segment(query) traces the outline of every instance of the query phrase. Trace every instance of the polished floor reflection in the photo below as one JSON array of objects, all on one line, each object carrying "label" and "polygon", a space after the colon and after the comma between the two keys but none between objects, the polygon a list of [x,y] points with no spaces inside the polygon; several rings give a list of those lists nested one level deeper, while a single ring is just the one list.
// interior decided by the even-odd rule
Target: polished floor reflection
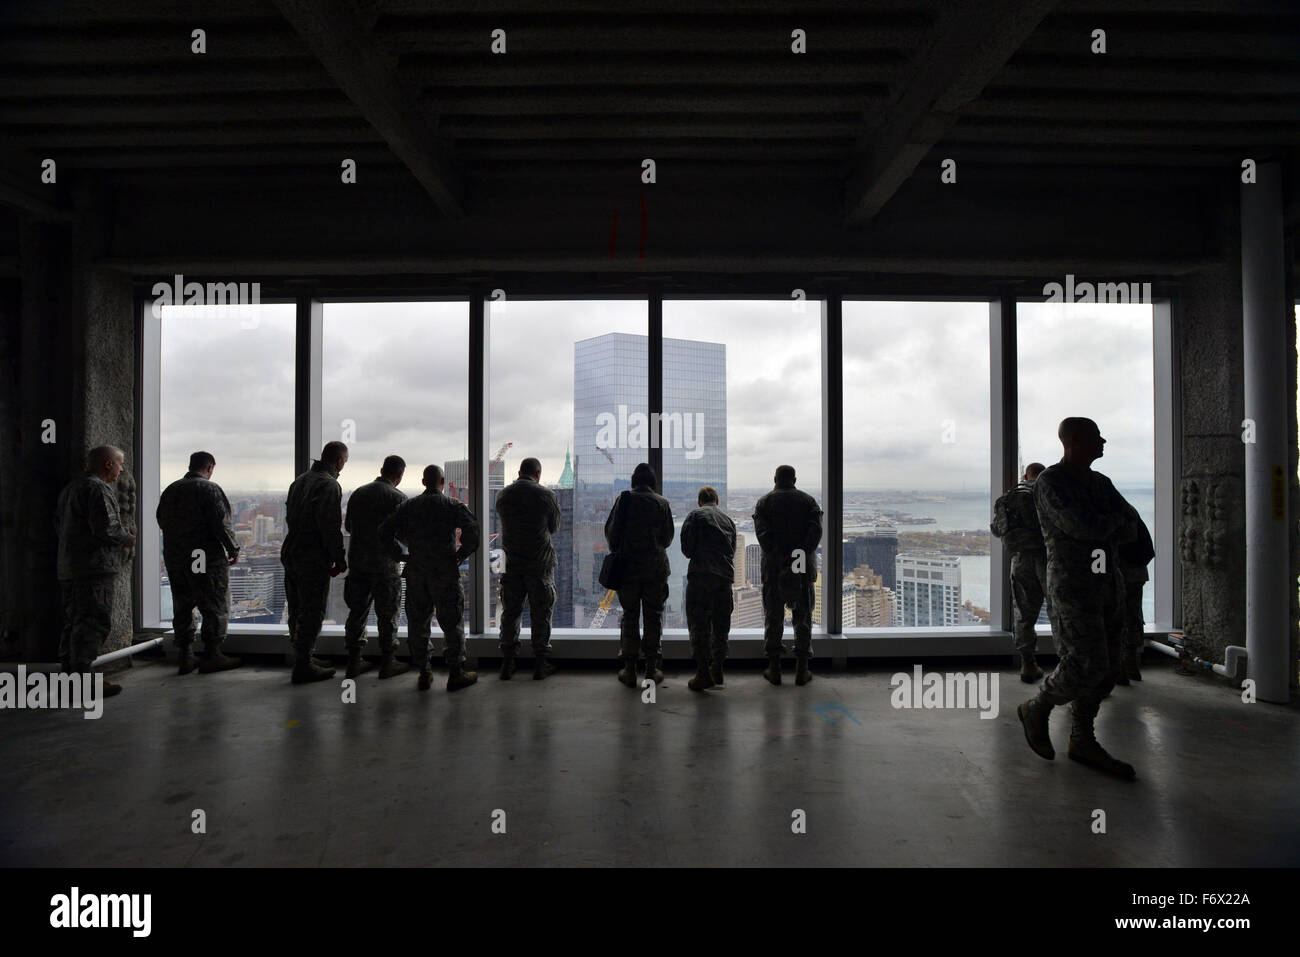
[{"label": "polished floor reflection", "polygon": [[[491,672],[466,692],[416,694],[413,676],[380,683],[371,672],[358,680],[356,703],[343,703],[339,685],[291,687],[284,667],[256,666],[221,675],[180,677],[162,663],[138,663],[97,722],[73,712],[0,711],[0,863],[11,865],[318,866],[378,865],[1091,866],[1299,865],[1300,715],[1294,708],[1243,704],[1231,689],[1208,680],[1175,676],[1170,661],[1148,663],[1144,683],[1116,690],[1097,723],[1102,743],[1139,769],[1136,784],[1107,779],[1065,759],[1066,713],[1052,718],[1058,758],[1049,764],[1028,751],[1013,709],[1032,690],[1004,670],[997,718],[984,721],[977,711],[894,710],[888,666],[821,674],[810,686],[770,688],[752,667],[731,670],[725,691],[692,694],[683,664],[672,670],[652,705],[616,682],[611,668],[574,670],[534,683],[525,664],[516,680],[503,684]],[[926,671],[971,671],[980,665],[930,661]],[[191,830],[198,809],[206,819],[206,834]],[[1105,833],[1094,833],[1097,809],[1105,812]],[[798,811],[804,812],[807,833],[793,833]]]}]

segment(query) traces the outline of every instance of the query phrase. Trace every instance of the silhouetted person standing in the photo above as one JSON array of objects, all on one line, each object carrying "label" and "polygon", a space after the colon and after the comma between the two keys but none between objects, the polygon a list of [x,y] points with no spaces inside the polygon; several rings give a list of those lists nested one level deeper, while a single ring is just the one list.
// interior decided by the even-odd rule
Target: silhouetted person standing
[{"label": "silhouetted person standing", "polygon": [[[476,682],[478,673],[465,669],[464,628],[465,598],[459,571],[460,564],[477,550],[480,539],[478,522],[465,504],[443,492],[446,477],[441,466],[428,465],[423,474],[424,493],[403,503],[379,528],[379,539],[382,546],[391,548],[398,541],[406,545],[410,553],[403,574],[407,581],[406,608],[411,665],[419,671],[418,690],[431,688],[431,622],[435,614],[445,639],[444,658],[449,670],[447,691],[457,691]],[[456,546],[456,531],[460,529],[460,547]]]},{"label": "silhouetted person standing", "polygon": [[[85,473],[65,486],[58,499],[58,540],[57,573],[61,588],[64,622],[60,640],[60,659],[65,673],[89,672],[112,628],[112,610],[116,578],[136,540],[121,524],[114,486],[124,467],[124,451],[107,445],[94,448],[87,455]],[[121,685],[104,681],[103,696],[119,694]]]},{"label": "silhouetted person standing", "polygon": [[517,480],[499,492],[495,507],[500,519],[505,566],[499,582],[502,605],[500,640],[503,657],[500,678],[508,681],[514,674],[524,602],[529,603],[535,680],[542,680],[555,671],[548,659],[552,652],[550,641],[552,615],[556,600],[554,577],[557,559],[551,539],[559,527],[561,512],[554,492],[540,484],[541,465],[538,459],[529,457],[521,462]]},{"label": "silhouetted person standing", "polygon": [[[620,647],[623,666],[618,673],[619,681],[630,687],[636,687],[636,665],[639,652],[643,650],[646,658],[646,676],[656,683],[663,681],[661,646],[663,607],[668,597],[670,566],[666,550],[673,540],[675,532],[669,501],[654,491],[658,478],[649,464],[640,463],[631,475],[631,490],[620,494],[605,523],[605,537],[610,550],[621,554],[622,578],[617,593],[621,608]],[[642,617],[644,621],[644,641],[641,637],[640,625]]]},{"label": "silhouetted person standing", "polygon": [[285,568],[285,588],[290,636],[296,655],[292,676],[293,683],[299,684],[325,680],[336,672],[313,661],[312,654],[325,617],[331,577],[347,571],[342,532],[341,488],[337,479],[348,460],[348,447],[340,441],[330,441],[323,447],[320,458],[291,484],[286,501],[286,533],[281,552],[281,561]]},{"label": "silhouetted person standing", "polygon": [[1122,667],[1112,669],[1119,672],[1116,683],[1120,685],[1129,685],[1131,681],[1141,681],[1140,658],[1145,643],[1143,609],[1143,591],[1149,578],[1148,565],[1156,554],[1149,530],[1132,504],[1125,501],[1128,524],[1127,540],[1118,547],[1119,564],[1125,590],[1124,603],[1124,634],[1122,654]]},{"label": "silhouetted person standing", "polygon": [[1095,421],[1074,416],[1063,420],[1057,432],[1065,451],[1061,461],[1045,470],[1034,483],[1035,501],[1046,544],[1048,609],[1059,656],[1058,666],[1046,677],[1037,696],[1019,705],[1018,713],[1031,749],[1049,761],[1055,754],[1049,735],[1049,713],[1054,706],[1072,703],[1072,723],[1068,751],[1070,758],[1113,775],[1129,779],[1136,777],[1133,767],[1110,756],[1095,739],[1094,722],[1103,697],[1109,693],[1118,674],[1123,635],[1123,585],[1116,553],[1126,522],[1126,504],[1107,477],[1091,469],[1091,463],[1103,455],[1104,443]]},{"label": "silhouetted person standing", "polygon": [[1011,576],[1013,607],[1013,638],[1021,659],[1021,680],[1029,684],[1043,677],[1035,659],[1037,638],[1036,625],[1044,599],[1046,586],[1046,551],[1033,494],[1033,484],[1046,467],[1036,462],[1026,466],[1021,482],[1002,496],[995,505],[993,522],[989,528],[1011,553]]},{"label": "silhouetted person standing", "polygon": [[349,611],[345,628],[348,655],[347,678],[357,677],[371,667],[362,657],[366,639],[366,627],[371,605],[375,609],[381,660],[378,677],[385,679],[407,672],[410,666],[395,660],[401,586],[400,567],[401,552],[395,545],[385,546],[379,542],[379,526],[408,499],[399,489],[407,463],[398,455],[389,455],[383,460],[380,476],[351,492],[343,525],[349,534],[348,571],[344,584],[344,599]]},{"label": "silhouetted person standing", "polygon": [[[233,533],[230,503],[222,488],[211,480],[215,467],[215,458],[206,451],[192,453],[187,473],[162,491],[155,514],[163,537],[163,557],[172,593],[174,642],[179,650],[179,674],[186,675],[197,668],[202,674],[238,667],[240,659],[223,655],[221,650],[227,634],[230,604],[229,567],[237,562],[240,550]],[[197,662],[193,653],[194,631],[193,613],[196,608],[202,616],[201,635],[204,646],[204,655]]]},{"label": "silhouetted person standing", "polygon": [[682,552],[689,560],[684,603],[692,651],[697,667],[696,675],[687,683],[690,690],[699,691],[724,683],[723,665],[726,655],[733,601],[734,566],[737,534],[734,522],[719,506],[718,492],[706,485],[697,494],[698,507],[688,514],[682,526],[680,544]]},{"label": "silhouetted person standing", "polygon": [[813,497],[795,487],[796,473],[792,466],[782,465],[775,470],[773,490],[761,497],[756,504],[753,518],[762,556],[762,593],[765,622],[765,651],[769,664],[762,674],[771,684],[781,684],[781,660],[785,605],[791,608],[797,661],[796,684],[804,685],[813,679],[810,668],[812,615],[815,596],[816,552],[822,537],[821,509]]}]

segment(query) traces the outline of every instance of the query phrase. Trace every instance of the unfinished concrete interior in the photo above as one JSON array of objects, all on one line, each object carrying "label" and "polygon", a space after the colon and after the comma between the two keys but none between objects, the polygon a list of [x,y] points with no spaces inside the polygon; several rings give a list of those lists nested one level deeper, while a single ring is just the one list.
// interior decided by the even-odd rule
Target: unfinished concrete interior
[{"label": "unfinished concrete interior", "polygon": [[[1013,708],[1033,691],[1011,671],[1009,554],[990,540],[984,613],[936,627],[850,622],[831,594],[814,628],[817,682],[771,689],[758,675],[759,633],[738,627],[726,691],[691,694],[685,629],[665,633],[671,673],[651,704],[613,681],[617,623],[579,606],[554,635],[559,674],[544,683],[496,681],[495,586],[487,547],[467,567],[469,650],[485,670],[478,686],[455,696],[361,678],[356,703],[341,702],[337,686],[290,687],[281,625],[231,621],[229,647],[252,658],[232,674],[181,678],[166,660],[139,653],[97,722],[69,712],[0,710],[0,861],[9,865],[1115,865],[1300,865],[1297,692],[1298,628],[1296,242],[1300,211],[1300,11],[1284,0],[1042,0],[753,3],[659,0],[618,7],[592,0],[228,0],[52,0],[0,10],[0,632],[7,669],[55,662],[61,620],[52,519],[58,494],[98,443],[123,448],[132,477],[118,496],[142,543],[119,585],[109,652],[167,635],[153,511],[168,459],[170,383],[192,373],[207,422],[235,406],[274,409],[286,420],[281,468],[291,479],[334,437],[330,382],[369,374],[337,357],[336,303],[459,303],[457,448],[393,448],[412,463],[462,461],[465,501],[486,523],[504,442],[514,442],[505,481],[536,435],[504,433],[501,301],[633,303],[648,362],[635,373],[647,413],[671,410],[664,349],[679,327],[674,302],[807,302],[816,387],[816,469],[804,478],[825,508],[820,575],[846,581],[856,450],[873,449],[872,382],[853,378],[853,311],[868,302],[988,304],[977,379],[979,492],[990,501],[1018,479],[1028,417],[1025,316],[1055,282],[1147,289],[1151,524],[1156,549],[1147,638],[1184,651],[1182,665],[1149,646],[1143,683],[1114,690],[1097,730],[1140,770],[1136,784],[1108,781],[1062,759],[1048,766],[1027,750]],[[261,302],[285,309],[285,352],[246,351],[285,382],[286,403],[221,388],[221,369],[169,369],[157,288],[174,282],[257,284]],[[891,708],[890,676],[920,661],[928,671],[987,670],[1002,676],[998,715]],[[437,799],[457,809],[401,845],[372,840],[417,803]],[[731,395],[732,457],[745,454],[741,418],[767,415]],[[1117,794],[1107,844],[1078,824]],[[342,654],[341,620],[326,625],[319,651]],[[789,839],[794,808],[808,809],[807,840]],[[188,827],[197,807],[215,823],[202,841]],[[510,815],[509,842],[489,830],[498,808]],[[351,479],[366,481],[379,463],[353,459]],[[407,409],[410,422],[447,415],[439,406]],[[406,385],[373,381],[400,408]],[[559,476],[563,442],[546,465]],[[663,473],[666,449],[645,455]]]}]

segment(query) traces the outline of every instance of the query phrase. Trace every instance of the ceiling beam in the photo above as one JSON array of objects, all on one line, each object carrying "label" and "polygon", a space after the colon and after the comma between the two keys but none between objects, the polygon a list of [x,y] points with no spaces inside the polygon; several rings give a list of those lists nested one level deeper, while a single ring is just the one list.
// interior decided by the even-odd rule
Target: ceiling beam
[{"label": "ceiling beam", "polygon": [[344,0],[275,0],[277,7],[315,54],[322,65],[444,213],[453,216],[464,216],[459,185],[438,142],[419,117],[416,104],[410,103],[369,37],[365,16]]},{"label": "ceiling beam", "polygon": [[865,144],[863,161],[847,183],[846,221],[857,225],[868,221],[885,205],[922,159],[955,122],[961,109],[974,100],[1000,71],[1055,4],[1055,0],[992,0],[988,3],[947,5],[936,24],[931,41],[912,63],[910,79]]}]

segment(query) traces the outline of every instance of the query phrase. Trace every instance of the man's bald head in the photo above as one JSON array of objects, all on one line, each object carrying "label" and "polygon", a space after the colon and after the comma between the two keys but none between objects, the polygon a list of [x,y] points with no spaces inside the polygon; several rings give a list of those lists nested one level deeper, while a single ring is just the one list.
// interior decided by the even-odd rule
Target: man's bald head
[{"label": "man's bald head", "polygon": [[1028,481],[1033,481],[1045,470],[1045,466],[1041,463],[1037,462],[1033,462],[1026,466],[1024,473],[1024,478]]},{"label": "man's bald head", "polygon": [[425,487],[439,492],[443,487],[445,483],[445,474],[443,469],[439,466],[435,464],[430,464],[424,469],[422,482]]},{"label": "man's bald head", "polygon": [[1105,439],[1101,437],[1099,429],[1095,421],[1085,417],[1068,417],[1062,420],[1058,428],[1058,435],[1063,447],[1063,460],[1078,466],[1087,467],[1096,459],[1103,455]]}]

